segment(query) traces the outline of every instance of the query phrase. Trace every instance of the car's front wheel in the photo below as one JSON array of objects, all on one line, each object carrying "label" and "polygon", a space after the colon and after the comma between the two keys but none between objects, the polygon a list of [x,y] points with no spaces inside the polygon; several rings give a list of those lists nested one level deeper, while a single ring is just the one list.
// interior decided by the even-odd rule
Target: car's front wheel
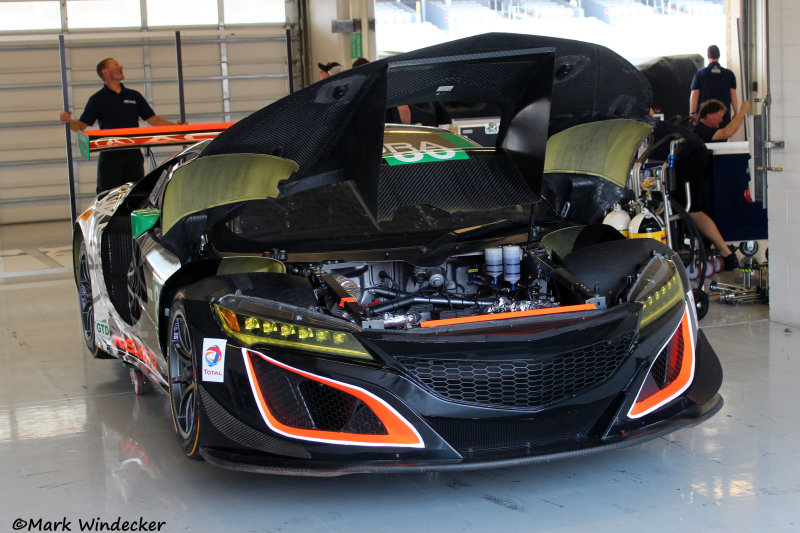
[{"label": "car's front wheel", "polygon": [[187,318],[182,294],[178,293],[172,303],[170,310],[170,318],[168,348],[168,360],[169,394],[172,418],[176,433],[184,451],[185,455],[193,459],[201,459],[199,452],[199,395],[197,387],[198,379],[198,369],[195,360],[190,328]]},{"label": "car's front wheel", "polygon": [[77,284],[81,317],[81,323],[84,339],[87,346],[93,357],[99,359],[114,358],[99,348],[96,343],[96,326],[94,318],[93,289],[91,280],[89,260],[85,242],[81,242],[78,256],[77,267]]}]

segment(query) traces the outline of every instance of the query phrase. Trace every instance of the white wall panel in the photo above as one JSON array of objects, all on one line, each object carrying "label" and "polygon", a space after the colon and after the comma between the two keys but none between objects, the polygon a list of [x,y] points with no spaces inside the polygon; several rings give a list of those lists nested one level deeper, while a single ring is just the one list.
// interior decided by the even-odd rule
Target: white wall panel
[{"label": "white wall panel", "polygon": [[782,140],[786,142],[785,150],[772,150],[772,167],[782,167],[783,172],[768,172],[770,298],[770,319],[800,327],[800,308],[797,304],[800,299],[800,249],[798,237],[800,233],[800,138],[800,51],[800,4],[795,0],[770,0],[769,5],[770,43],[769,41],[771,90],[773,102],[772,109],[772,140]]}]

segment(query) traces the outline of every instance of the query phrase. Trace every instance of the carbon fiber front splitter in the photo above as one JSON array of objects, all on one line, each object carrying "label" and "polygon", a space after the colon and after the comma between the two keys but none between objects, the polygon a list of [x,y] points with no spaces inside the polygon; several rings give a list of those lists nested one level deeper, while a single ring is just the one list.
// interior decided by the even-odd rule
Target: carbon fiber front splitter
[{"label": "carbon fiber front splitter", "polygon": [[466,471],[518,466],[561,460],[637,445],[658,438],[682,428],[696,426],[714,415],[722,408],[724,402],[721,395],[717,394],[703,406],[693,405],[675,416],[642,429],[634,433],[571,450],[497,460],[444,462],[406,461],[377,461],[358,463],[329,463],[302,461],[296,461],[296,466],[290,460],[202,447],[199,454],[207,461],[217,466],[230,469],[258,473],[281,475],[332,477],[351,474],[376,473],[416,473],[442,471]]}]

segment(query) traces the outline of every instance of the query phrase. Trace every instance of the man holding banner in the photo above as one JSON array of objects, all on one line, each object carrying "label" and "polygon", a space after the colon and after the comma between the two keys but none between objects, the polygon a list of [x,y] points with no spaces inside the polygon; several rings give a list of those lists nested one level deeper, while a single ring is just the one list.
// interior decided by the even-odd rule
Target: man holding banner
[{"label": "man holding banner", "polygon": [[[157,115],[139,92],[125,87],[121,82],[125,79],[122,65],[114,58],[107,58],[97,64],[97,74],[103,81],[104,87],[90,97],[83,112],[78,120],[72,120],[70,111],[61,112],[60,123],[69,124],[72,131],[81,131],[98,121],[101,129],[109,129],[139,127],[139,118],[154,126],[167,126],[176,124]],[[131,181],[137,181],[144,176],[143,156],[139,148],[101,152],[98,160],[97,175],[97,193],[114,188]]]}]

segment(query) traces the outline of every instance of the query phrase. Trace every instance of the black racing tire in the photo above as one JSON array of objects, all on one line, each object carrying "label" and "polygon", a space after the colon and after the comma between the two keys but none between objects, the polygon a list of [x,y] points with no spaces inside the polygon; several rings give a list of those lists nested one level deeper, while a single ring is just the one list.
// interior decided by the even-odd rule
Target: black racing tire
[{"label": "black racing tire", "polygon": [[81,320],[81,326],[85,343],[93,358],[100,359],[112,359],[115,358],[99,348],[96,343],[96,326],[94,318],[93,296],[94,294],[90,275],[88,255],[86,248],[85,242],[81,241],[76,266],[77,271],[76,274]]},{"label": "black racing tire", "polygon": [[131,366],[130,371],[131,380],[133,387],[135,396],[140,396],[145,394],[148,392],[149,388],[145,379],[144,374],[140,369]]},{"label": "black racing tire", "polygon": [[170,308],[169,335],[167,342],[168,388],[171,412],[174,428],[185,455],[191,459],[202,460],[199,452],[200,402],[198,386],[198,376],[199,370],[189,325],[183,301],[183,294],[179,292],[175,297]]},{"label": "black racing tire", "polygon": [[692,291],[695,304],[698,321],[703,319],[708,312],[710,304],[708,296],[706,292],[699,288],[693,288]]}]

